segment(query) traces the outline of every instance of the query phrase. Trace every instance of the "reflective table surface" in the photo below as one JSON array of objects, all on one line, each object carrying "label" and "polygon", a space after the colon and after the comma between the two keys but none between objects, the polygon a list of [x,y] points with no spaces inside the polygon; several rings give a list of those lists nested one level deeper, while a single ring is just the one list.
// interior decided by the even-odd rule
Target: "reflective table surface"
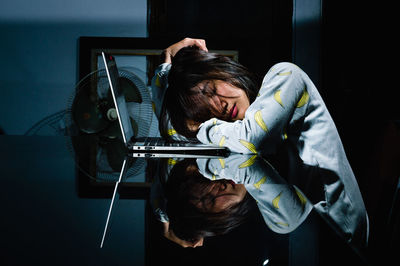
[{"label": "reflective table surface", "polygon": [[[150,196],[156,175],[155,169],[159,159],[137,159],[129,164],[127,173],[121,180],[112,203],[115,185],[119,178],[122,160],[118,157],[113,163],[103,164],[98,152],[95,158],[88,156],[77,156],[76,151],[77,145],[87,152],[89,140],[75,142],[63,136],[4,136],[0,137],[0,147],[2,191],[1,195],[2,209],[0,222],[2,231],[1,254],[2,265],[261,265],[374,265],[377,260],[384,260],[388,254],[371,250],[357,249],[350,245],[311,208],[297,225],[289,231],[281,233],[266,223],[265,213],[257,212],[252,213],[247,221],[228,234],[205,238],[203,246],[194,248],[184,248],[163,237],[161,223],[154,214]],[[280,206],[284,205],[282,196]],[[288,224],[282,221],[283,227]],[[376,234],[371,230],[370,235]]]}]

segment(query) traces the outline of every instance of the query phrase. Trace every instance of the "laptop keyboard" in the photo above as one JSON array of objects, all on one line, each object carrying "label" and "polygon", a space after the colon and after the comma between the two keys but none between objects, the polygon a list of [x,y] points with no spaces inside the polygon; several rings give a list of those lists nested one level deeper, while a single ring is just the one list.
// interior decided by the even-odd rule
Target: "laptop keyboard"
[{"label": "laptop keyboard", "polygon": [[164,140],[166,139],[158,138],[154,138],[148,137],[145,142],[145,146],[163,146],[176,147],[180,147],[185,146],[189,143],[185,142],[171,142]]}]

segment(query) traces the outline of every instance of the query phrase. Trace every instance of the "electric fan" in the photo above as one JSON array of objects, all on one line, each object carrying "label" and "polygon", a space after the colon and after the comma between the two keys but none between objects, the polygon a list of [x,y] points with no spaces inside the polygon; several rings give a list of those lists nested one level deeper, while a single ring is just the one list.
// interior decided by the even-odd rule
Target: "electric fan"
[{"label": "electric fan", "polygon": [[[93,72],[82,79],[77,85],[73,94],[68,102],[66,117],[67,132],[71,140],[71,146],[79,168],[90,177],[103,181],[117,181],[127,151],[122,139],[121,131],[107,76],[106,70],[102,69]],[[129,114],[135,137],[143,137],[148,136],[153,117],[152,103],[149,91],[144,82],[134,72],[140,71],[135,68],[119,68],[119,82],[126,99]],[[125,178],[135,176],[145,163],[143,159],[138,158],[134,159],[132,158],[130,166]]]}]

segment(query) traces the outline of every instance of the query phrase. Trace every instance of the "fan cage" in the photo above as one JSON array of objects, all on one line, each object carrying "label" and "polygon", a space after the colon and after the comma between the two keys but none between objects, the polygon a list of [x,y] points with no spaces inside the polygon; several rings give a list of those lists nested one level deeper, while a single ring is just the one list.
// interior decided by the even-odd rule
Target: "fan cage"
[{"label": "fan cage", "polygon": [[[66,132],[71,138],[80,134],[87,134],[81,132],[74,121],[72,111],[72,107],[75,97],[80,90],[86,90],[90,89],[93,94],[94,91],[94,97],[107,97],[110,89],[107,74],[105,69],[101,69],[92,72],[86,76],[76,85],[75,90],[68,100],[65,115]],[[120,68],[118,70],[120,78],[122,77],[131,81],[139,91],[142,102],[138,105],[134,105],[135,109],[129,114],[134,113],[138,125],[137,132],[135,132],[135,137],[146,137],[149,133],[153,117],[152,101],[149,90],[143,81],[138,76],[128,69]],[[100,167],[97,167],[98,159],[96,154],[96,170],[94,175],[85,170],[86,166],[79,165],[79,157],[73,147],[72,143],[68,143],[68,147],[72,153],[81,171],[83,171],[88,177],[97,180],[95,181],[112,182],[118,181],[119,176],[119,172],[113,171],[110,167],[107,171],[107,167],[101,167],[102,171],[98,170]],[[136,158],[133,164],[127,171],[124,180],[135,178],[142,172],[145,165],[145,160]]]}]

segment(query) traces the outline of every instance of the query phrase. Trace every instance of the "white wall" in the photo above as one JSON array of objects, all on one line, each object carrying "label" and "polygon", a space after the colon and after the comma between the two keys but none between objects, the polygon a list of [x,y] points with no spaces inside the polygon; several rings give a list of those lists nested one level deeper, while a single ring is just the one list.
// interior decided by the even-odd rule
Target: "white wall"
[{"label": "white wall", "polygon": [[78,50],[78,37],[83,36],[128,37],[147,37],[147,0],[115,0],[111,1],[99,0],[38,0],[34,1],[24,0],[0,1],[0,50],[2,54],[0,61],[0,127],[8,134],[23,134],[38,121],[65,108],[77,82]]}]

